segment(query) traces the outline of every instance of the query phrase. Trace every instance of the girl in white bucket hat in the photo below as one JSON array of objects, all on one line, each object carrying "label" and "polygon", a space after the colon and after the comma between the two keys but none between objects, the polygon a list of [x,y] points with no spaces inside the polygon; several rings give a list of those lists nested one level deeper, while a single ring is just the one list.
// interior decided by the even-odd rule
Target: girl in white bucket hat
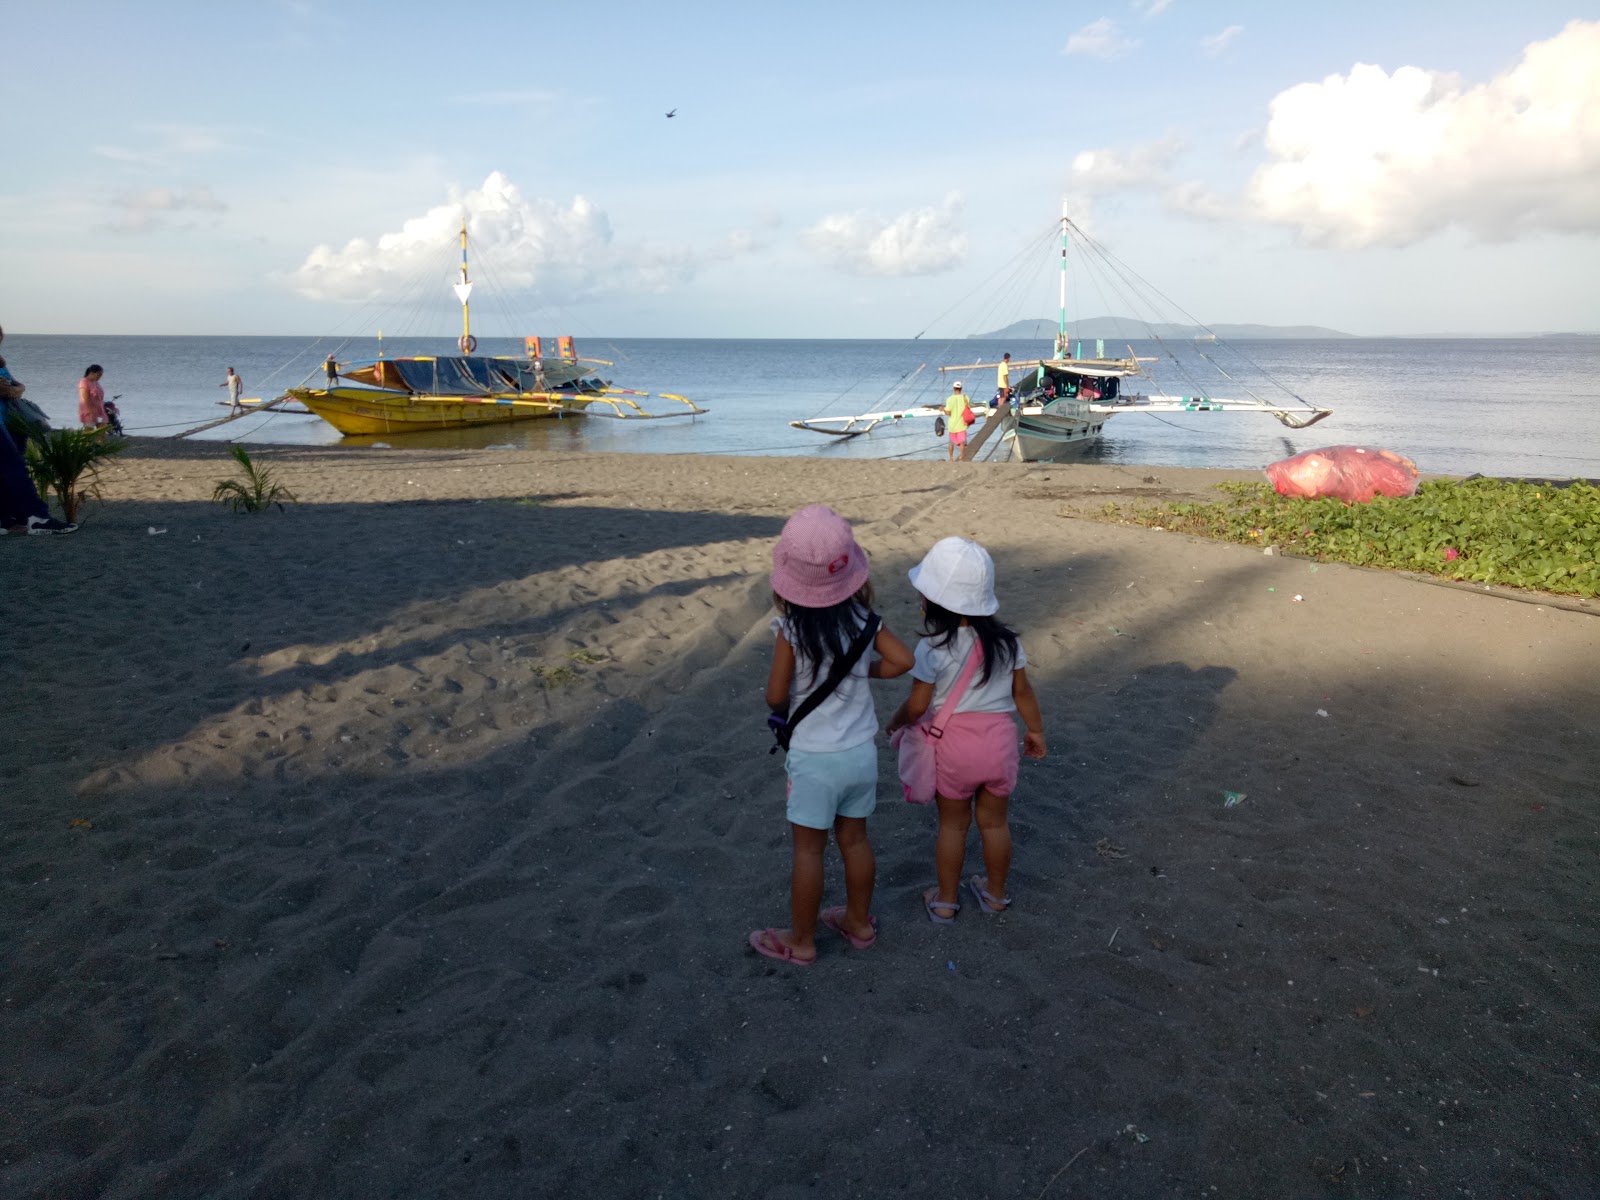
[{"label": "girl in white bucket hat", "polygon": [[[772,588],[779,616],[774,622],[776,642],[765,696],[786,755],[787,809],[793,845],[790,929],[766,928],[751,932],[748,943],[761,955],[798,966],[810,966],[816,956],[815,932],[819,921],[859,950],[871,947],[876,935],[870,904],[875,878],[875,859],[865,824],[876,803],[878,720],[868,688],[868,678],[894,678],[912,667],[912,654],[887,627],[876,624],[867,558],[846,520],[827,506],[813,505],[791,516],[773,550]],[[845,867],[846,905],[820,909],[824,880],[823,860],[831,829]],[[835,663],[845,661],[854,648],[861,652],[827,692]],[[811,702],[813,692],[826,698]]]},{"label": "girl in white bucket hat", "polygon": [[965,883],[980,912],[993,915],[1012,904],[1007,885],[1012,849],[1008,820],[1009,801],[1016,784],[1019,758],[1015,720],[1019,714],[1025,726],[1021,752],[1032,758],[1045,758],[1046,744],[1038,702],[1025,670],[1027,659],[1015,632],[997,620],[993,560],[977,541],[950,536],[936,543],[909,577],[921,596],[927,633],[915,650],[912,692],[890,721],[889,733],[940,711],[964,673],[970,678],[934,746],[939,821],[936,854],[937,886],[923,892],[925,908],[934,923],[951,924],[960,908],[961,882],[968,833],[975,812],[987,875],[972,875]]}]

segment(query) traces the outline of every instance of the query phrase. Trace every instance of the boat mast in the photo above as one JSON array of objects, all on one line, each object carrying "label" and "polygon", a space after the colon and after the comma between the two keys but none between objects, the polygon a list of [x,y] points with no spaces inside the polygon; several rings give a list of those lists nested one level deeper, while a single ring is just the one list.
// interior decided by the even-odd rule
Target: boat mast
[{"label": "boat mast", "polygon": [[471,290],[471,283],[468,276],[468,264],[467,247],[468,241],[466,216],[463,215],[460,233],[461,255],[460,281],[454,285],[454,290],[462,305],[463,332],[458,341],[458,348],[465,354],[471,354],[475,351],[477,344],[470,331],[470,320],[468,300]]},{"label": "boat mast", "polygon": [[1061,232],[1059,319],[1055,350],[1055,358],[1060,359],[1066,358],[1068,345],[1066,325],[1067,288],[1068,272],[1068,230],[1069,226],[1067,204],[1064,199],[1062,209]]}]

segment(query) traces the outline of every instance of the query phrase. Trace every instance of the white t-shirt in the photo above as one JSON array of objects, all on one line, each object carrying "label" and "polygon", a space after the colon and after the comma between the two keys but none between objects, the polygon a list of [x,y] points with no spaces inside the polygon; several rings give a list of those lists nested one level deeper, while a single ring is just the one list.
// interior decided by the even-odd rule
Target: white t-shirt
[{"label": "white t-shirt", "polygon": [[[930,718],[937,715],[962,671],[977,639],[976,631],[968,625],[959,628],[949,644],[936,645],[933,638],[923,638],[916,647],[911,675],[916,680],[934,685],[934,695],[928,710]],[[1017,711],[1012,693],[1014,670],[1027,666],[1026,656],[1019,641],[1016,663],[997,662],[990,678],[983,683],[981,661],[956,707],[956,713],[1007,713]]]},{"label": "white t-shirt", "polygon": [[[791,748],[811,752],[842,751],[872,741],[878,733],[879,726],[869,688],[869,671],[873,650],[870,644],[853,666],[852,670],[828,696],[794,728],[791,737]],[[796,712],[804,700],[828,677],[832,660],[825,661],[813,676],[809,660],[803,657],[787,621],[780,617],[772,619],[773,633],[782,633],[794,650],[796,665],[790,688],[790,714]],[[859,620],[864,623],[867,611],[858,607]]]}]

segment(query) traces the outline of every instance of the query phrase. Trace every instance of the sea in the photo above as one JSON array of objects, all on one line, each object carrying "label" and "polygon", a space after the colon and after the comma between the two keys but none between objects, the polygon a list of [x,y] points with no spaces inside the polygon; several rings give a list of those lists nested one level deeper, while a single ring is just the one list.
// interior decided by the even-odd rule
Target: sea
[{"label": "sea", "polygon": [[[1332,415],[1310,429],[1290,430],[1265,414],[1118,414],[1107,422],[1102,440],[1078,451],[1077,462],[1251,469],[1318,446],[1350,444],[1390,449],[1412,458],[1424,473],[1542,478],[1600,477],[1600,336],[1507,338],[1266,340],[1210,344],[1137,342],[1101,347],[1105,353],[1148,356],[1155,379],[1139,390],[1259,399],[1333,409]],[[864,437],[841,439],[790,427],[790,421],[901,408],[943,400],[953,378],[964,378],[969,395],[993,394],[993,367],[940,375],[938,367],[1049,355],[1049,342],[965,340],[937,343],[914,340],[596,339],[580,340],[579,354],[608,361],[601,374],[617,386],[655,394],[643,403],[654,412],[682,409],[661,393],[690,397],[706,414],[645,421],[585,417],[541,420],[444,432],[345,438],[315,416],[259,412],[191,436],[253,445],[324,444],[695,454],[941,459],[945,452],[929,421],[889,422]],[[76,382],[91,363],[103,366],[105,394],[116,397],[127,433],[155,437],[174,436],[227,415],[222,384],[229,365],[244,379],[244,396],[271,399],[289,386],[320,379],[327,353],[346,361],[388,356],[456,353],[451,338],[341,341],[290,337],[7,335],[2,349],[11,371],[58,426],[76,424]],[[521,340],[485,338],[478,353],[521,355]]]}]

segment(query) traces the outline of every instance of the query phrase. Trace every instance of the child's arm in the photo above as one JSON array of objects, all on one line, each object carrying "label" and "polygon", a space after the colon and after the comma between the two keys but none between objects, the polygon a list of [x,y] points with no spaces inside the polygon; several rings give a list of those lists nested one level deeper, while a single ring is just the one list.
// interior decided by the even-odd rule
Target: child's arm
[{"label": "child's arm", "polygon": [[1013,673],[1013,699],[1026,728],[1023,745],[1023,755],[1040,760],[1046,756],[1046,744],[1038,701],[1024,668],[1017,668]]},{"label": "child's arm", "polygon": [[765,695],[767,705],[772,712],[785,716],[789,713],[790,693],[795,667],[795,657],[792,647],[781,631],[777,635]]},{"label": "child's arm", "polygon": [[911,692],[890,720],[885,733],[892,734],[902,727],[917,722],[925,714],[931,703],[934,692],[934,684],[914,679]]},{"label": "child's arm", "polygon": [[875,638],[874,648],[880,657],[869,665],[869,677],[879,679],[895,678],[910,670],[914,662],[912,652],[885,626],[881,626]]}]

